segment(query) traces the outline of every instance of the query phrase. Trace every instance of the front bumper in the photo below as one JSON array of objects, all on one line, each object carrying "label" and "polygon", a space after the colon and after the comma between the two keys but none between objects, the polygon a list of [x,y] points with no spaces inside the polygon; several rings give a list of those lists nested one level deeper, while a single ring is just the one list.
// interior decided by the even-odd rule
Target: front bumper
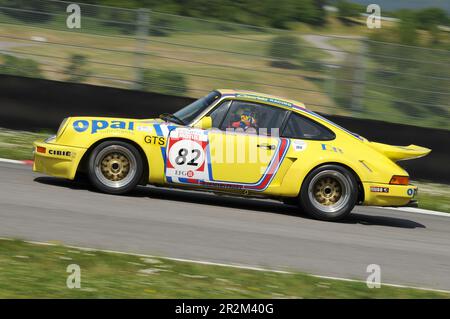
[{"label": "front bumper", "polygon": [[413,199],[417,195],[418,187],[413,185],[396,185],[377,183],[373,183],[367,182],[363,184],[365,197],[363,205],[378,206],[394,206],[398,207],[402,206],[417,205],[417,201]]},{"label": "front bumper", "polygon": [[86,149],[79,148],[43,142],[34,142],[34,156],[33,171],[56,177],[61,177],[69,179],[74,179],[78,166],[82,158],[86,151]]}]

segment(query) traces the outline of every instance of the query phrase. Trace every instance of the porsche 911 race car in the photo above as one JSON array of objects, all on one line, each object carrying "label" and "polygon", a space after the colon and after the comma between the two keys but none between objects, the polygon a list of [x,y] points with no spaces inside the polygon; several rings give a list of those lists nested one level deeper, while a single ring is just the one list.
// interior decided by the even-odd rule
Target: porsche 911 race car
[{"label": "porsche 911 race car", "polygon": [[159,119],[136,119],[93,117],[70,117],[63,120],[55,136],[50,137],[44,142],[35,142],[33,171],[74,180],[77,174],[87,174],[93,185],[100,191],[112,194],[122,194],[130,191],[140,184],[180,187],[196,190],[205,190],[242,196],[258,196],[277,199],[300,205],[301,210],[316,218],[326,220],[338,220],[349,214],[356,204],[380,206],[403,206],[413,204],[418,187],[409,184],[409,174],[395,162],[427,155],[432,150],[414,145],[404,147],[371,142],[309,110],[302,103],[256,92],[228,90],[215,90],[173,114],[162,114]]}]

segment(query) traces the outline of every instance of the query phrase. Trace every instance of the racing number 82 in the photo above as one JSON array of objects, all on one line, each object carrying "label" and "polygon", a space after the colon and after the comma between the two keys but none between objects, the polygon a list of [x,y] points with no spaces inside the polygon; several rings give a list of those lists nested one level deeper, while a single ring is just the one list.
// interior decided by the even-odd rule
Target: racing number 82
[{"label": "racing number 82", "polygon": [[[186,148],[182,148],[178,151],[178,155],[175,159],[176,164],[179,165],[183,165],[185,164],[187,160],[188,151]],[[186,165],[194,166],[198,166],[198,164],[196,161],[200,158],[201,154],[201,152],[197,149],[192,149],[191,152],[192,154],[196,154],[194,156]]]}]

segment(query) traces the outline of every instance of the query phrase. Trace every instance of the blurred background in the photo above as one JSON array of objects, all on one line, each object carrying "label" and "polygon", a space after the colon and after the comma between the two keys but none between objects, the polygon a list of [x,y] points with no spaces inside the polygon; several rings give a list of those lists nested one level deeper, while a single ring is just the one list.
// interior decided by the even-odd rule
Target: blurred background
[{"label": "blurred background", "polygon": [[[101,0],[72,2],[45,0],[0,0],[0,298],[206,298],[448,298],[450,287],[449,220],[450,202],[450,0],[143,0]],[[216,88],[248,89],[297,100],[342,126],[371,140],[394,145],[415,144],[433,149],[430,155],[416,160],[400,162],[420,190],[417,196],[420,208],[436,212],[415,214],[408,210],[358,207],[348,220],[341,223],[323,223],[301,217],[293,207],[276,202],[236,198],[142,186],[128,196],[112,196],[98,193],[82,180],[74,182],[32,173],[33,141],[42,140],[55,133],[64,117],[80,115],[149,118],[165,112],[172,112]],[[367,280],[367,264],[383,265],[383,289],[370,289],[363,283],[312,277],[303,273]],[[183,262],[179,258],[287,269],[290,273],[278,273]],[[68,264],[80,264],[82,271],[82,289],[67,289]],[[381,28],[369,29],[367,5],[374,2],[381,7]],[[81,11],[81,28],[68,28],[67,21],[73,12],[67,8],[77,2]],[[117,254],[78,248],[91,247],[171,257],[175,259]],[[384,282],[443,289],[448,292],[385,287]],[[24,242],[4,238],[23,238],[34,242]],[[63,243],[77,246],[59,246]]]},{"label": "blurred background", "polygon": [[340,115],[428,127],[450,129],[450,36],[450,1],[376,1],[381,8],[382,20],[380,29],[369,29],[366,24],[367,16],[366,7],[371,1],[291,0],[254,0],[246,1],[224,0],[112,0],[78,1],[81,9],[81,28],[69,29],[66,24],[68,2],[60,1],[0,0],[0,74],[12,75],[160,93],[193,98],[199,97],[215,88],[234,88],[254,90],[299,100],[313,110],[327,114]]}]

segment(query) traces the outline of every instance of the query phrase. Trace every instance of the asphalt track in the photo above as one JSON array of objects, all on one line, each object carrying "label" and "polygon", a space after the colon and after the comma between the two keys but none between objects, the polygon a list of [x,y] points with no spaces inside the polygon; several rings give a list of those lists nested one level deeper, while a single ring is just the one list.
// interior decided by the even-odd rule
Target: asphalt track
[{"label": "asphalt track", "polygon": [[0,163],[0,236],[39,241],[57,241],[65,244],[223,263],[236,263],[287,270],[298,270],[320,275],[341,277],[365,280],[367,264],[380,264],[383,282],[450,290],[450,218],[375,208],[357,207],[347,221],[335,223],[312,220],[297,212],[293,206],[284,205],[278,202],[235,198],[153,187],[141,187],[130,196],[115,196],[97,193],[87,185],[35,174],[28,166]]}]

